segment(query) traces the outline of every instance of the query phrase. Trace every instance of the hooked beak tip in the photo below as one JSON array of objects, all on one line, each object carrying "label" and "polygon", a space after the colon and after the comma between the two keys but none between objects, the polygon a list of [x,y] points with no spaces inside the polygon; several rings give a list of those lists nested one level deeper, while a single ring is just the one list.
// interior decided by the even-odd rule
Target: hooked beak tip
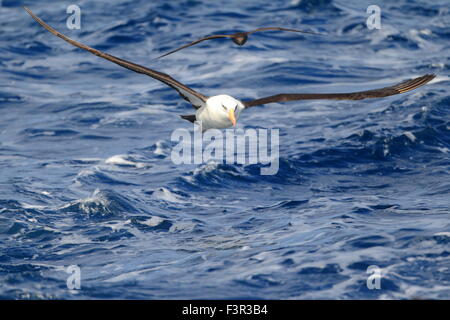
[{"label": "hooked beak tip", "polygon": [[231,122],[232,122],[233,126],[236,126],[236,120],[234,110],[230,110],[228,114],[228,117]]}]

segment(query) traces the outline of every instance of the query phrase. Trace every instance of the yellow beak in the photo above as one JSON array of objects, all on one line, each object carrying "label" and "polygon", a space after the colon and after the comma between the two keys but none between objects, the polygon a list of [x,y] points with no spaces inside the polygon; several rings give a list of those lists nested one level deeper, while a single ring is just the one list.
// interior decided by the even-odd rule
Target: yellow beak
[{"label": "yellow beak", "polygon": [[234,110],[229,110],[228,115],[229,120],[232,122],[233,126],[236,126],[236,122]]}]

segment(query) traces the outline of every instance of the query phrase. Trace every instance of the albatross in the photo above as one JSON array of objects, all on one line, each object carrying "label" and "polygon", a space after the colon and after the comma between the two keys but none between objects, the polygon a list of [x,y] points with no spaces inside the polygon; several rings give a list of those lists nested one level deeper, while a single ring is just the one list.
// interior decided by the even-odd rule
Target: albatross
[{"label": "albatross", "polygon": [[267,31],[281,31],[301,33],[318,35],[322,35],[321,34],[313,32],[281,27],[264,27],[245,32],[239,32],[231,34],[224,34],[212,35],[204,37],[182,46],[177,48],[162,55],[157,58],[158,59],[162,58],[179,51],[186,48],[190,47],[204,41],[208,40],[224,38],[230,38],[236,45],[243,46],[247,41],[249,36],[254,33],[258,32]]},{"label": "albatross", "polygon": [[378,89],[363,91],[344,93],[283,93],[248,101],[240,101],[229,95],[223,94],[209,97],[202,94],[181,83],[170,76],[166,74],[122,59],[93,48],[71,39],[52,28],[27,8],[23,7],[35,20],[47,30],[56,36],[64,40],[74,46],[82,49],[132,71],[149,76],[163,83],[176,90],[180,96],[189,102],[196,110],[195,114],[185,115],[181,115],[182,118],[191,122],[199,121],[203,132],[209,129],[221,129],[228,128],[235,125],[242,111],[251,107],[272,103],[276,103],[300,100],[325,99],[332,100],[357,100],[386,97],[407,92],[422,86],[435,78],[435,74],[428,74],[390,86]]}]

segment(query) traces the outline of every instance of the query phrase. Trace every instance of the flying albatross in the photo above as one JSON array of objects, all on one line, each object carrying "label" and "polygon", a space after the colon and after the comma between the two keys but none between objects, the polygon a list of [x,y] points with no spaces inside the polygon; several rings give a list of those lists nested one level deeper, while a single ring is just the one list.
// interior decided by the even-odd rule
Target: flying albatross
[{"label": "flying albatross", "polygon": [[268,31],[283,31],[301,33],[320,35],[322,34],[313,32],[305,31],[294,29],[278,27],[264,27],[260,28],[246,32],[238,32],[233,34],[213,35],[204,37],[182,46],[177,48],[158,57],[157,59],[162,58],[169,55],[181,50],[197,44],[204,41],[209,40],[223,38],[229,38],[236,44],[240,46],[244,45],[247,41],[249,36],[250,35],[257,32]]},{"label": "flying albatross", "polygon": [[235,126],[241,112],[245,109],[256,106],[271,103],[298,100],[326,99],[337,100],[359,100],[373,98],[380,98],[406,92],[417,88],[431,81],[436,76],[433,74],[428,74],[414,79],[408,80],[392,86],[371,90],[346,93],[310,93],[288,94],[279,94],[249,101],[240,101],[228,95],[219,95],[208,97],[192,89],[176,80],[168,75],[116,57],[95,49],[71,39],[62,34],[51,27],[31,12],[28,8],[24,7],[27,12],[40,24],[50,32],[77,47],[85,50],[91,53],[135,72],[147,75],[169,86],[175,90],[196,109],[196,113],[191,115],[182,115],[181,117],[191,122],[200,121],[202,126],[203,131],[214,128],[221,129]]}]

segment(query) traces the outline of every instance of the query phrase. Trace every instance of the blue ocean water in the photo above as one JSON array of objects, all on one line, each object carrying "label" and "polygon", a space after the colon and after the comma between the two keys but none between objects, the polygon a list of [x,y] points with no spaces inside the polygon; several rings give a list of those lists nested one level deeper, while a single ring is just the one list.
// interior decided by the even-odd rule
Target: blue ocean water
[{"label": "blue ocean water", "polygon": [[[379,299],[450,298],[450,80],[450,1],[377,1],[382,13],[380,31],[366,28],[367,8],[374,1],[306,0],[208,1],[78,0],[82,12],[81,30],[66,29],[67,8],[73,1],[30,1],[2,0],[0,14],[0,299],[225,299]],[[20,6],[27,5],[44,20],[66,34],[98,49],[167,73],[208,96],[225,93],[244,100],[284,92],[330,92],[377,88],[431,72],[439,75],[431,84],[407,94],[366,101],[301,101],[256,108],[243,112],[238,127],[280,129],[280,170],[275,176],[260,176],[261,165],[222,164],[216,161],[198,165],[175,165],[171,159],[171,133],[178,128],[192,128],[177,115],[191,113],[192,109],[174,90],[150,78],[129,71],[72,47],[42,29]],[[227,39],[207,42],[160,60],[153,59],[169,50],[205,35],[246,30],[264,26],[281,26],[321,32],[323,36],[273,32],[253,34],[246,45],[239,48]],[[70,264],[81,267],[81,290],[68,290],[66,281]],[[373,264],[381,269],[381,288],[369,290],[367,268]]]}]

